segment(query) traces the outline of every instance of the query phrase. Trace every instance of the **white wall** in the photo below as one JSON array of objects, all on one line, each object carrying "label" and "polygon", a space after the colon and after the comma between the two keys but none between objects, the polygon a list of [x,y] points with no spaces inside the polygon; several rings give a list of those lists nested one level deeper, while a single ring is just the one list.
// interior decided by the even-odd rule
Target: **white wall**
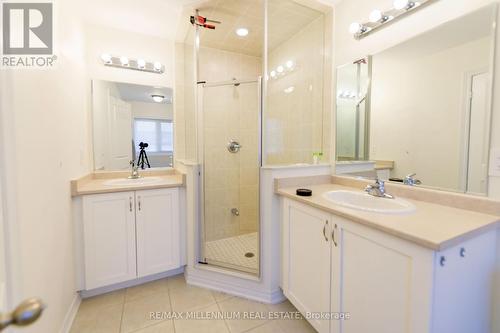
[{"label": "white wall", "polygon": [[2,96],[8,95],[8,105],[2,104],[2,168],[0,172],[5,180],[4,204],[10,243],[8,251],[13,263],[9,268],[12,278],[10,287],[14,293],[11,306],[31,296],[41,297],[48,306],[41,319],[34,325],[22,332],[52,333],[59,332],[69,309],[76,296],[74,245],[71,212],[70,180],[88,172],[90,165],[87,152],[89,139],[86,109],[88,105],[83,56],[84,38],[78,14],[78,2],[73,0],[58,1],[55,10],[55,46],[58,57],[56,68],[44,70],[10,70],[7,84],[2,86]]}]

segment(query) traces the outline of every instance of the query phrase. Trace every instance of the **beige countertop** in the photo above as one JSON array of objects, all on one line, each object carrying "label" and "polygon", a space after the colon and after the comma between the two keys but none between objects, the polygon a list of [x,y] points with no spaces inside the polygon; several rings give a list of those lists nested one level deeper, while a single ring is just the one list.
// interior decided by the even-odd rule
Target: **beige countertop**
[{"label": "beige countertop", "polygon": [[177,187],[181,187],[185,185],[185,175],[179,173],[172,172],[164,174],[145,174],[141,177],[145,178],[152,177],[159,179],[153,183],[145,184],[117,185],[106,185],[107,182],[113,179],[125,179],[126,176],[119,174],[115,174],[115,176],[108,174],[104,176],[97,174],[92,174],[71,182],[71,190],[72,196],[76,196],[94,194],[119,192],[141,190],[156,189]]},{"label": "beige countertop", "polygon": [[[448,206],[410,199],[404,197],[400,198],[415,205],[416,212],[405,214],[385,214],[361,211],[337,205],[323,197],[324,193],[335,190],[341,190],[362,191],[356,188],[331,183],[306,186],[298,186],[277,188],[276,193],[280,195],[309,205],[347,219],[387,233],[433,250],[440,251],[460,243],[482,233],[500,227],[500,217],[469,210],[460,209]],[[300,197],[295,194],[297,187],[305,187],[311,189],[314,194],[310,197]]]}]

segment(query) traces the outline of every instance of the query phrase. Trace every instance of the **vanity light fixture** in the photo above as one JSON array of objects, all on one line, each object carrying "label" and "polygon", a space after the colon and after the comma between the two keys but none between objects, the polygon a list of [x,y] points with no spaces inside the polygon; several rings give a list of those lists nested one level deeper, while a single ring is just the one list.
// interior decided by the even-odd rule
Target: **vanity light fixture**
[{"label": "vanity light fixture", "polygon": [[276,79],[284,76],[295,70],[296,66],[295,62],[291,60],[287,60],[284,65],[279,65],[274,69],[272,69],[269,73],[269,77],[272,79]]},{"label": "vanity light fixture", "polygon": [[127,57],[122,56],[121,58],[120,56],[120,62],[122,65],[123,66],[127,66],[129,65],[129,61]]},{"label": "vanity light fixture", "polygon": [[416,1],[408,0],[393,0],[393,8],[383,11],[376,9],[370,13],[368,22],[362,23],[354,22],[349,27],[349,32],[354,35],[354,39],[360,39],[380,28],[386,24],[402,17],[425,5],[429,4],[436,0],[420,0]]},{"label": "vanity light fixture", "polygon": [[146,66],[146,61],[143,59],[139,59],[137,60],[137,64],[139,68],[140,69],[144,69]]},{"label": "vanity light fixture", "polygon": [[162,103],[164,101],[165,97],[163,95],[153,94],[151,96],[154,101],[154,102],[158,103]]},{"label": "vanity light fixture", "polygon": [[102,61],[106,64],[111,64],[112,62],[112,56],[110,54],[104,53],[106,54],[102,54],[101,57]]},{"label": "vanity light fixture", "polygon": [[125,56],[113,56],[107,53],[101,54],[101,59],[104,65],[107,66],[119,68],[129,69],[147,72],[160,74],[164,73],[165,69],[164,65],[159,62],[149,62],[143,59],[131,59]]}]

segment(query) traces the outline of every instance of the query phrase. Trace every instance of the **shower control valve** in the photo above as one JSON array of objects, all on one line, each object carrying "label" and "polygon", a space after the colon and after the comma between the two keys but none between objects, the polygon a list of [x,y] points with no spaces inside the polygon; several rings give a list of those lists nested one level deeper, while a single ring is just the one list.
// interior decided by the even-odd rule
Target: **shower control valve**
[{"label": "shower control valve", "polygon": [[227,148],[230,153],[238,153],[239,151],[242,147],[239,143],[240,142],[234,141],[236,140],[232,140],[228,143]]}]

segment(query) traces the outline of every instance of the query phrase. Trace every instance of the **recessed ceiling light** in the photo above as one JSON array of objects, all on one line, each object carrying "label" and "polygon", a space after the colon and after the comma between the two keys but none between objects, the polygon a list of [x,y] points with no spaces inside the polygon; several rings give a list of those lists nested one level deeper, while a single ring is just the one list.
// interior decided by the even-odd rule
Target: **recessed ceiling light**
[{"label": "recessed ceiling light", "polygon": [[249,34],[249,30],[246,28],[239,28],[236,30],[236,34],[241,37],[244,37],[248,35]]},{"label": "recessed ceiling light", "polygon": [[163,101],[165,97],[162,95],[154,94],[150,96],[152,97],[152,98],[155,102],[159,103],[163,102]]}]

